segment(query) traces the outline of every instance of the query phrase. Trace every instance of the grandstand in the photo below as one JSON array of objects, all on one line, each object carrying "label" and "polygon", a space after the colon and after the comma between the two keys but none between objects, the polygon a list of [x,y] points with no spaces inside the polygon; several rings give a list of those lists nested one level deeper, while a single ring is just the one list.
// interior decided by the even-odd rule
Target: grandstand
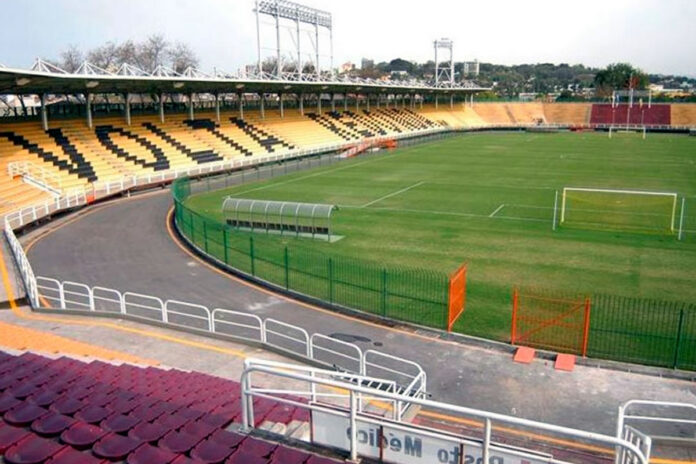
[{"label": "grandstand", "polygon": [[[619,320],[597,330],[609,346],[626,337],[623,358],[586,359],[590,298],[538,298],[571,307],[559,317],[546,307],[529,317],[514,288],[510,340],[505,327],[496,327],[490,341],[452,332],[467,303],[467,263],[451,273],[403,267],[390,274],[385,263],[360,264],[361,256],[324,260],[320,246],[331,246],[333,230],[314,221],[316,208],[368,211],[377,215],[428,216],[475,222],[476,246],[490,260],[503,260],[485,235],[507,236],[484,221],[522,222],[539,238],[573,221],[557,221],[553,187],[535,185],[541,178],[519,180],[521,169],[513,173],[481,173],[482,157],[463,167],[484,182],[495,176],[495,185],[464,185],[467,208],[454,212],[397,207],[387,201],[420,190],[427,204],[456,203],[456,195],[441,196],[421,178],[405,182],[384,166],[375,198],[365,198],[370,177],[346,168],[385,158],[382,150],[461,133],[596,130],[625,125],[682,134],[696,127],[696,104],[613,105],[604,103],[476,102],[477,93],[489,90],[474,83],[350,80],[320,73],[300,79],[283,75],[208,75],[191,68],[182,73],[162,71],[148,75],[100,70],[87,63],[71,74],[39,60],[31,71],[0,67],[0,89],[9,95],[35,95],[37,104],[0,121],[0,216],[5,230],[0,253],[1,304],[10,308],[0,320],[0,461],[12,464],[92,462],[163,463],[326,464],[339,461],[390,462],[635,463],[646,464],[655,449],[666,463],[688,463],[695,419],[691,419],[696,339],[692,305],[675,303],[664,334],[633,338]],[[272,198],[272,178],[343,161],[357,203],[345,205],[313,198],[293,202]],[[237,208],[222,226],[204,219],[200,211],[184,210],[156,190],[177,180],[171,190],[187,194],[269,181],[245,191],[269,196],[266,201],[241,196],[228,204],[245,205],[252,216],[240,219]],[[664,235],[637,238],[622,230],[608,238],[593,234],[583,247],[600,241],[608,249],[627,237],[647,246],[654,242],[676,254],[686,250],[675,236],[678,193],[670,195],[671,224]],[[280,240],[275,253],[263,254],[264,237],[271,231],[325,233],[329,237],[304,257]],[[572,329],[583,349],[550,346],[541,339],[556,326],[565,329],[552,335],[563,340]],[[309,195],[297,186],[328,171],[317,171],[275,183],[296,196]],[[658,390],[660,402],[639,403],[650,412],[631,416],[629,399]],[[490,294],[507,318],[509,308],[493,287],[473,280],[475,292]],[[198,350],[241,358],[233,379],[221,366],[230,360],[203,356]],[[423,175],[431,159],[416,150],[410,175]],[[339,176],[321,178],[320,192],[331,198]],[[505,146],[491,143],[484,149],[507,164]],[[566,163],[564,155],[553,152],[534,166]],[[659,359],[648,367],[630,363],[658,351]],[[230,227],[252,230],[230,246]],[[563,377],[577,362],[570,352],[583,354],[577,361],[583,375]],[[391,305],[413,311],[414,319],[401,319]],[[437,177],[455,170],[451,160],[442,161]],[[433,233],[420,233],[410,246],[436,239]],[[636,221],[658,215],[649,209],[635,212]],[[660,441],[679,444],[677,451],[652,446]],[[49,106],[47,96],[64,93],[66,99]],[[428,305],[446,308],[427,321]],[[231,250],[249,269],[229,264]],[[457,226],[444,225],[441,236],[458,234]],[[223,211],[225,206],[216,200],[204,213]],[[626,200],[617,202],[614,214],[623,218]],[[282,361],[250,359],[249,355],[279,356]],[[147,104],[133,104],[134,94],[147,94]],[[589,376],[603,389],[587,393]],[[280,205],[293,205],[296,216],[284,215]],[[300,224],[299,204],[312,210]],[[21,282],[22,294],[14,295],[10,280]],[[634,421],[655,421],[649,433]],[[583,230],[567,230],[562,238],[582,236]],[[37,243],[50,235],[57,240],[42,248]],[[353,303],[367,293],[368,309]],[[623,403],[616,419],[605,412]],[[463,176],[449,180],[455,186],[466,183]],[[175,368],[166,365],[166,359],[182,362]],[[617,372],[594,371],[596,364]],[[592,405],[578,405],[592,394]],[[412,282],[437,282],[420,288]],[[563,266],[539,261],[538,267]],[[492,312],[485,323],[498,323]]]}]

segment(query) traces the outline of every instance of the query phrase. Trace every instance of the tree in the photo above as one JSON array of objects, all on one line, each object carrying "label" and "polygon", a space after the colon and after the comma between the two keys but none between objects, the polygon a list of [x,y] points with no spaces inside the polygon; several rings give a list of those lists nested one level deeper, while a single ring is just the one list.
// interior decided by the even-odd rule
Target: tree
[{"label": "tree", "polygon": [[601,70],[596,73],[594,81],[596,92],[598,96],[610,96],[615,90],[630,89],[628,88],[639,89],[645,89],[649,83],[647,74],[627,63],[614,63]]},{"label": "tree", "polygon": [[181,42],[178,42],[166,52],[169,60],[171,68],[178,73],[182,73],[189,67],[195,68],[199,65],[199,60],[195,53],[188,45]]},{"label": "tree", "polygon": [[67,49],[62,52],[60,56],[61,58],[59,65],[61,68],[70,73],[74,73],[80,66],[84,60],[83,53],[74,45],[70,45]]},{"label": "tree", "polygon": [[138,58],[138,47],[131,39],[117,46],[115,53],[115,64],[119,66],[119,67],[124,64],[139,65]]},{"label": "tree", "polygon": [[118,46],[112,42],[108,42],[103,45],[93,49],[87,53],[87,59],[90,63],[103,69],[112,72],[116,71],[120,63],[118,63]]},{"label": "tree", "polygon": [[166,64],[167,52],[169,44],[162,34],[153,34],[137,47],[137,63],[140,68],[148,72],[154,71],[158,66]]}]

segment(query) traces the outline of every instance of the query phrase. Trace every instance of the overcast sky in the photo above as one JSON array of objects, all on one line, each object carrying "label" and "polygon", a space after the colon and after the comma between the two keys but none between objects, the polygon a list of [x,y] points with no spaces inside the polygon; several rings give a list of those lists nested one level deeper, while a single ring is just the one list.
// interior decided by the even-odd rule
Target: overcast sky
[{"label": "overcast sky", "polygon": [[[455,61],[474,60],[506,64],[549,62],[581,63],[594,66],[603,66],[612,62],[627,61],[651,73],[696,75],[696,0],[498,0],[494,1],[432,0],[413,2],[402,0],[305,0],[305,4],[333,13],[335,65],[349,61],[359,64],[362,56],[381,61],[399,57],[411,60],[424,61],[433,57],[432,41],[440,36],[454,39]],[[36,56],[55,57],[71,43],[85,50],[107,41],[140,40],[154,32],[162,32],[169,40],[187,42],[200,56],[202,70],[222,69],[232,71],[256,60],[256,33],[253,0],[0,0],[4,19],[0,27],[0,63],[14,67],[29,67]],[[264,26],[264,46],[274,46],[274,34],[269,26]],[[302,35],[301,47],[310,50],[309,35]],[[292,47],[289,30],[281,36]]]}]

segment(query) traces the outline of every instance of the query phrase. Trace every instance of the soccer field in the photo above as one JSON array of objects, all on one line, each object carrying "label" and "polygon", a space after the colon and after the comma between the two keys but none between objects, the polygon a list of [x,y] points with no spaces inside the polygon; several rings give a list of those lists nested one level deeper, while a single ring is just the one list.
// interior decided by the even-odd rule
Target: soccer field
[{"label": "soccer field", "polygon": [[[507,134],[471,134],[347,161],[325,167],[189,197],[185,205],[202,214],[222,221],[221,200],[228,195],[244,198],[335,204],[339,207],[332,218],[334,233],[345,237],[333,243],[300,238],[278,237],[274,239],[291,244],[299,242],[330,255],[355,257],[384,265],[420,267],[451,272],[464,262],[468,264],[467,307],[454,330],[504,340],[510,333],[511,293],[514,286],[587,294],[602,293],[696,303],[696,137],[650,134],[646,140],[635,134],[617,134],[611,139],[599,133]],[[675,233],[639,231],[629,227],[622,231],[621,221],[610,222],[610,228],[563,225],[553,232],[554,194],[566,187],[582,187],[673,192],[686,199],[685,240],[677,241]]]}]

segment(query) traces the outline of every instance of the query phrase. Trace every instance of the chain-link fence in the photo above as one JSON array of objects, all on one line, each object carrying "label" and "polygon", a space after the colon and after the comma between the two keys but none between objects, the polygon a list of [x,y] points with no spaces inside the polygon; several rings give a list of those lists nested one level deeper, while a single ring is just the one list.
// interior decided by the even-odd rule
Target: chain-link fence
[{"label": "chain-link fence", "polygon": [[449,281],[447,273],[415,268],[384,267],[366,260],[324,254],[299,241],[289,246],[276,237],[239,231],[223,223],[201,215],[187,206],[184,201],[192,194],[226,187],[335,162],[335,156],[319,156],[275,165],[264,166],[254,171],[232,173],[228,175],[194,181],[186,178],[175,181],[172,186],[175,205],[175,217],[178,230],[191,243],[207,255],[238,271],[282,289],[311,297],[331,306],[355,309],[391,319],[437,328],[447,329]]}]

